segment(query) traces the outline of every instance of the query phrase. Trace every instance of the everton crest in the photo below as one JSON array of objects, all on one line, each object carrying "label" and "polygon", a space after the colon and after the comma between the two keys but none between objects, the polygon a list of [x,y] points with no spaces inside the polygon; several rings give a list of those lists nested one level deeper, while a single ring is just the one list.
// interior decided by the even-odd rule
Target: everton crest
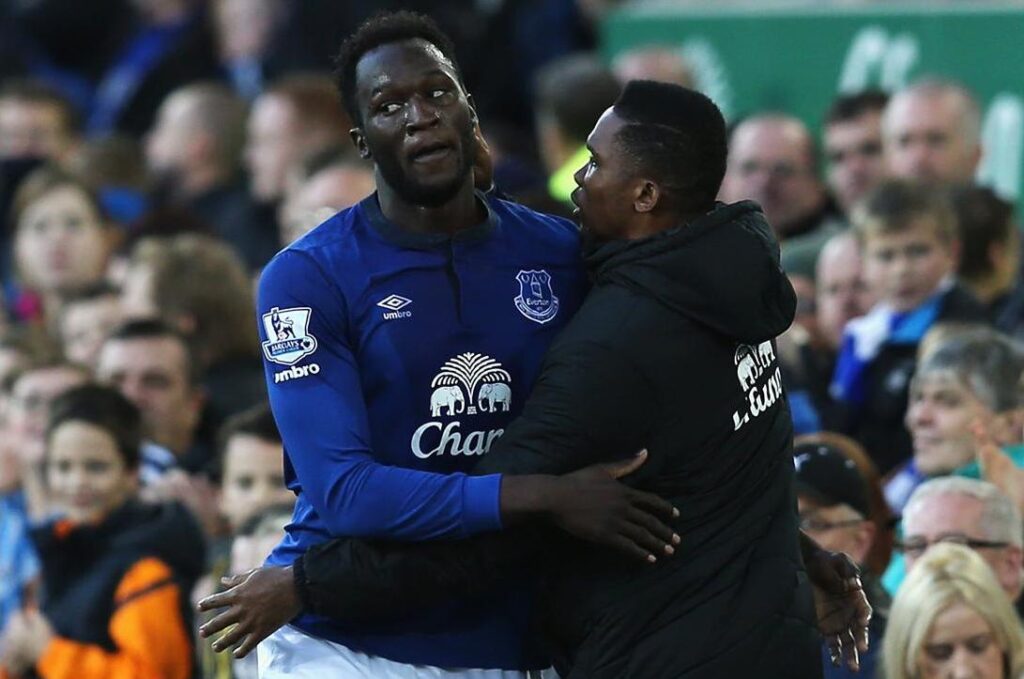
[{"label": "everton crest", "polygon": [[315,352],[317,348],[317,339],[307,331],[311,314],[311,308],[305,307],[281,309],[274,307],[269,312],[261,315],[267,340],[262,343],[265,356],[269,361],[284,365],[293,365],[307,356]]},{"label": "everton crest", "polygon": [[532,321],[542,324],[549,322],[556,316],[559,308],[559,299],[554,295],[551,285],[551,277],[549,273],[543,270],[520,270],[516,277],[520,287],[520,293],[514,300],[516,307],[522,315]]}]

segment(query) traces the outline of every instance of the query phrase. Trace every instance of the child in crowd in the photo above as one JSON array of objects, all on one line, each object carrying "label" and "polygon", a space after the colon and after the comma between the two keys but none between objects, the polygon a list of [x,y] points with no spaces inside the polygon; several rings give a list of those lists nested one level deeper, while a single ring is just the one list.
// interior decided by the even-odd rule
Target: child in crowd
[{"label": "child in crowd", "polygon": [[263,403],[233,417],[226,422],[221,431],[223,469],[222,473],[221,512],[230,525],[232,533],[237,533],[249,518],[260,513],[269,505],[294,503],[295,496],[286,486],[284,481],[282,440],[268,405]]},{"label": "child in crowd", "polygon": [[853,224],[864,254],[864,278],[878,301],[867,315],[847,324],[830,393],[844,406],[844,429],[865,446],[884,475],[911,456],[913,444],[904,426],[909,384],[913,374],[918,343],[930,327],[940,321],[986,321],[985,308],[954,280],[959,248],[955,218],[946,196],[934,188],[894,179],[881,185],[858,206],[853,215]]},{"label": "child in crowd", "polygon": [[203,566],[204,545],[198,525],[179,505],[146,505],[137,501],[139,451],[142,425],[138,410],[115,390],[86,384],[64,393],[54,401],[46,437],[45,465],[48,490],[60,518],[42,525],[32,533],[42,566],[42,601],[38,610],[30,603],[13,615],[0,636],[0,662],[7,677],[38,676],[44,679],[142,678],[186,679],[194,674],[187,594]]},{"label": "child in crowd", "polygon": [[102,345],[112,332],[119,327],[124,319],[121,308],[119,291],[109,284],[103,283],[91,287],[68,299],[61,311],[59,321],[59,337],[64,357],[71,362],[95,370]]},{"label": "child in crowd", "polygon": [[[237,574],[261,565],[275,543],[266,544],[254,539],[256,524],[269,514],[280,515],[284,507],[289,517],[296,497],[285,485],[283,474],[283,443],[268,404],[262,403],[232,417],[222,427],[220,432],[221,478],[220,509],[230,528],[231,538],[213,545],[211,578],[200,595],[210,594],[221,585],[220,577]],[[213,653],[210,640],[202,643],[203,676],[219,679],[242,676],[246,671],[233,666],[230,655]]]}]

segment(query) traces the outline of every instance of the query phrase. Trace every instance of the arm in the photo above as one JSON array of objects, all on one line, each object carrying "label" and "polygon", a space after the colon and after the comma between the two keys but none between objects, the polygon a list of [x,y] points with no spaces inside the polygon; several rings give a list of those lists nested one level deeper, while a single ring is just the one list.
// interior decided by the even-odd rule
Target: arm
[{"label": "arm", "polygon": [[259,294],[260,334],[265,356],[275,348],[267,340],[272,311],[309,308],[308,329],[301,327],[302,315],[285,314],[283,321],[292,323],[291,332],[300,339],[310,336],[316,340],[316,348],[293,364],[299,369],[317,366],[317,372],[283,379],[290,366],[265,360],[270,403],[284,442],[287,457],[304,494],[332,534],[340,536],[370,536],[406,540],[461,537],[500,528],[499,508],[500,476],[471,477],[464,474],[445,475],[386,466],[372,457],[368,420],[356,362],[346,334],[348,325],[345,299],[312,259],[301,252],[286,251],[270,263],[261,277]]},{"label": "arm", "polygon": [[109,632],[118,650],[112,653],[100,647],[55,637],[47,646],[36,664],[37,673],[44,679],[63,679],[71,676],[81,679],[187,679],[191,672],[191,644],[181,612],[180,591],[169,568],[158,559],[148,558],[136,563],[120,582],[115,594],[115,610],[109,624]]},{"label": "arm", "polygon": [[[613,480],[637,470],[645,456],[578,469],[593,460],[606,460],[638,447],[646,438],[650,420],[658,415],[640,376],[601,348],[584,344],[546,361],[542,376],[529,399],[523,416],[511,426],[501,440],[502,463],[520,473],[538,472],[555,490],[547,495],[548,517],[573,523],[578,535],[594,535],[595,539],[651,561],[655,554],[670,553],[680,539],[654,517],[672,516],[672,507],[655,496],[629,489]],[[305,608],[350,622],[393,618],[434,603],[487,590],[510,573],[521,573],[526,564],[543,563],[533,556],[561,546],[566,538],[535,526],[521,526],[498,535],[479,536],[464,541],[417,544],[340,539],[312,548],[290,568],[262,568],[226,582],[232,589],[200,601],[200,610],[227,609],[200,629],[205,638],[233,625],[237,625],[214,644],[215,651],[234,647],[236,658],[246,655],[256,644]],[[623,396],[610,402],[599,396],[607,392]],[[523,451],[522,460],[515,459],[516,451]]]}]

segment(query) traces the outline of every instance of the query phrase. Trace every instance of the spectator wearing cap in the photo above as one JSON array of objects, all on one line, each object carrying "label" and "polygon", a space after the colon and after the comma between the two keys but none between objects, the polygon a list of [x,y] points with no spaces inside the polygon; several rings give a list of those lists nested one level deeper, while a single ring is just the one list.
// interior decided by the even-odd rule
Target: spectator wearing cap
[{"label": "spectator wearing cap", "polygon": [[864,565],[873,546],[877,527],[870,519],[871,514],[867,484],[854,461],[847,457],[835,446],[825,443],[805,443],[794,447],[794,461],[796,468],[796,486],[801,529],[825,549],[845,553],[862,567],[861,578],[873,612],[869,635],[870,647],[868,653],[861,655],[860,674],[852,675],[846,667],[835,667],[828,661],[827,648],[822,645],[823,663],[826,678],[874,676],[876,659],[875,653],[884,634],[890,599],[878,581]]}]

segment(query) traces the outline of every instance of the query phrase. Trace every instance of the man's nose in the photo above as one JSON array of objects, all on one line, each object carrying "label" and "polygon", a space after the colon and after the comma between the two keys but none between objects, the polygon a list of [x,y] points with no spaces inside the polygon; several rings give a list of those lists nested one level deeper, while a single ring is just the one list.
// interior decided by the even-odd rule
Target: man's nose
[{"label": "man's nose", "polygon": [[410,134],[419,129],[427,128],[437,124],[440,120],[440,116],[436,107],[432,103],[421,97],[413,97],[408,104],[406,122],[407,132]]}]

